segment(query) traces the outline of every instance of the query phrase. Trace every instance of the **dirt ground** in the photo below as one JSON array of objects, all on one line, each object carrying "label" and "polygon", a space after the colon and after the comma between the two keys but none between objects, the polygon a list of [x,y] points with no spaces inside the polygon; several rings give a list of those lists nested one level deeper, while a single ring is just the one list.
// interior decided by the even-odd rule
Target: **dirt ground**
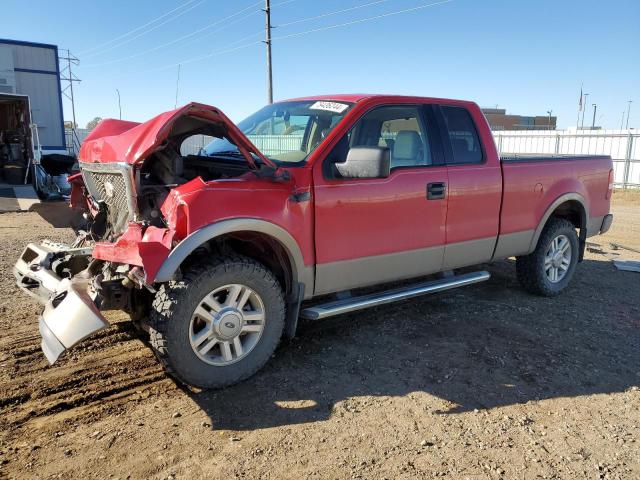
[{"label": "dirt ground", "polygon": [[568,291],[554,299],[534,297],[519,289],[512,260],[488,266],[493,278],[482,284],[317,323],[302,323],[297,339],[282,344],[266,368],[240,385],[218,392],[193,392],[180,388],[166,376],[124,315],[110,315],[113,325],[67,354],[58,364],[49,368],[40,350],[36,318],[41,308],[15,288],[10,269],[26,242],[47,238],[70,240],[70,231],[50,226],[36,213],[7,213],[0,216],[0,478],[343,478],[444,478],[465,479],[640,478],[640,274],[615,270],[610,257],[640,259],[640,255],[610,248],[609,241],[640,249],[640,195],[615,194],[613,208],[616,218],[609,234],[591,239],[604,248],[604,253],[588,253]]}]

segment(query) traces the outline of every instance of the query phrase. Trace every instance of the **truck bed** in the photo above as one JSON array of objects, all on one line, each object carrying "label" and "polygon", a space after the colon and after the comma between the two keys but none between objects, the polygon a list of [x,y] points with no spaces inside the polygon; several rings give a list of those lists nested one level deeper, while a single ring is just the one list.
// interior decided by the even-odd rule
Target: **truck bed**
[{"label": "truck bed", "polygon": [[[568,192],[572,192],[570,200],[577,202],[584,206],[584,223],[588,236],[598,233],[604,217],[609,211],[609,201],[608,197],[610,173],[612,166],[611,157],[602,155],[535,155],[519,154],[500,156],[503,179],[503,191],[500,230],[500,241],[496,256],[524,254],[530,252],[535,246],[539,230],[550,207],[560,199],[566,197]],[[511,247],[503,251],[508,239]]]},{"label": "truck bed", "polygon": [[501,162],[537,162],[559,160],[559,161],[574,160],[610,159],[610,156],[606,155],[583,155],[561,154],[541,154],[513,153],[513,154],[500,155]]}]

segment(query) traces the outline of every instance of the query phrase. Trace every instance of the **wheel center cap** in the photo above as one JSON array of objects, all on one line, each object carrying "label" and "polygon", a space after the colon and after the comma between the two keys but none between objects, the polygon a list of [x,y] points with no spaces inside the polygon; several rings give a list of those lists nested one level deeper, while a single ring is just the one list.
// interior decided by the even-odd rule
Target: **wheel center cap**
[{"label": "wheel center cap", "polygon": [[224,339],[231,339],[237,336],[240,332],[242,328],[243,320],[240,313],[232,310],[233,311],[222,312],[214,322],[216,331],[219,336]]},{"label": "wheel center cap", "polygon": [[553,266],[557,268],[561,266],[564,258],[562,252],[558,251],[557,251],[554,256],[552,261],[553,265]]}]

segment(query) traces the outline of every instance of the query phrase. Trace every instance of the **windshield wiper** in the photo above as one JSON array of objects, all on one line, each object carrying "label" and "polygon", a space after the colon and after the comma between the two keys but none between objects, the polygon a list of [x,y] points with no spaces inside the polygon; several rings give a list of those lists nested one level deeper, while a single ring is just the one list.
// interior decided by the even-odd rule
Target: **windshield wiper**
[{"label": "windshield wiper", "polygon": [[211,157],[217,157],[215,156],[222,157],[244,158],[244,155],[240,152],[236,150],[231,150],[227,151],[219,151],[208,153],[206,153],[206,156]]},{"label": "windshield wiper", "polygon": [[[227,151],[214,152],[208,156],[212,157],[213,156],[224,156],[237,158],[241,158],[245,159],[244,155],[238,150],[229,150]],[[260,157],[252,153],[250,153],[254,162],[254,163],[263,165],[264,163]]]},{"label": "windshield wiper", "polygon": [[[249,152],[253,159],[255,163],[264,163],[260,157],[254,153],[253,152]],[[239,156],[244,158],[244,155],[239,151],[234,151],[232,152],[224,152],[224,154],[229,154],[235,156]]]},{"label": "windshield wiper", "polygon": [[242,156],[242,153],[238,150],[229,150],[227,151],[223,151],[215,152],[214,151],[212,155],[218,155],[237,156]]}]

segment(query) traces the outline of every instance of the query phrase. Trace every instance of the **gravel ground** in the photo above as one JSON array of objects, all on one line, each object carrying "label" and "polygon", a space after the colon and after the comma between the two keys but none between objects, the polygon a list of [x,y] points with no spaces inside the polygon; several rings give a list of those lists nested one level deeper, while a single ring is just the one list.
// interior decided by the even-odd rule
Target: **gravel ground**
[{"label": "gravel ground", "polygon": [[[70,230],[52,227],[35,212],[0,214],[0,449],[0,478],[383,478],[567,478],[640,479],[640,274],[615,270],[610,258],[640,259],[640,255],[610,248],[609,241],[640,249],[640,195],[615,194],[613,208],[616,218],[610,234],[590,239],[603,247],[604,253],[588,253],[568,291],[556,299],[529,296],[518,287],[512,260],[489,265],[492,278],[483,284],[316,323],[303,323],[297,339],[284,343],[264,370],[240,385],[213,393],[184,390],[167,378],[123,314],[109,315],[114,325],[69,352],[58,364],[49,368],[40,351],[37,325],[38,305],[14,288],[11,267],[26,242],[47,238],[70,240]],[[63,226],[55,208],[40,214]]]}]

